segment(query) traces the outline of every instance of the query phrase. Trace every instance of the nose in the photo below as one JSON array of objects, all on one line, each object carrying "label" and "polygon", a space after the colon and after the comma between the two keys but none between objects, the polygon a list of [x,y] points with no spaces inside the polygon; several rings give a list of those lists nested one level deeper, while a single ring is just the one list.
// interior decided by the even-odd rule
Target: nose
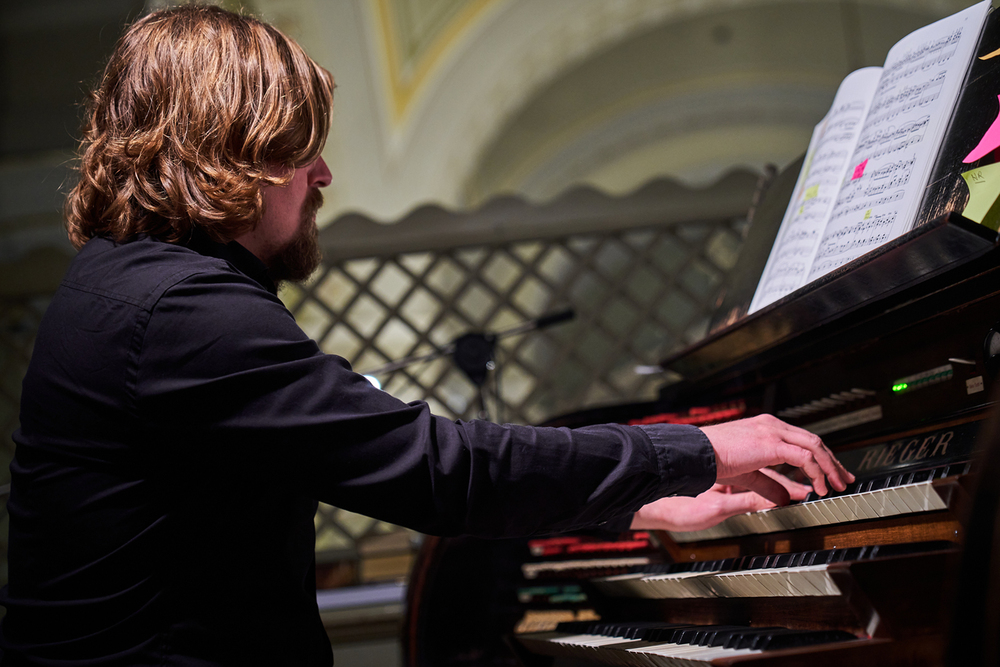
[{"label": "nose", "polygon": [[332,175],[324,159],[320,156],[309,169],[309,185],[313,187],[326,187],[330,185],[332,181]]}]

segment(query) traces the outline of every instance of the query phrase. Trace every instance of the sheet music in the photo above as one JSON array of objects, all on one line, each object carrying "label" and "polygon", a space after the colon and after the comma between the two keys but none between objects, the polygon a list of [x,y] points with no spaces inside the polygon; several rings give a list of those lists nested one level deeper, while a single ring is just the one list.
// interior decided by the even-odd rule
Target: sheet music
[{"label": "sheet music", "polygon": [[827,116],[817,125],[811,137],[804,164],[749,310],[753,312],[791,292],[805,284],[809,269],[847,169],[848,164],[881,74],[881,68],[869,67],[853,72],[841,83]]},{"label": "sheet music", "polygon": [[817,248],[806,282],[813,280],[912,229],[923,191],[976,45],[989,3],[984,2],[912,33],[897,43],[889,52],[866,120],[848,165],[847,175],[836,197],[829,221]]}]

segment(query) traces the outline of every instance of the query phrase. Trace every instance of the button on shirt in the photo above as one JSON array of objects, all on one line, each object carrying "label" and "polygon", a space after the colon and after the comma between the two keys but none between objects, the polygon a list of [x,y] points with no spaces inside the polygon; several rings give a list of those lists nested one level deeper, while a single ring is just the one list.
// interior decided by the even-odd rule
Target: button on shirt
[{"label": "button on shirt", "polygon": [[522,536],[580,529],[608,522],[622,526],[640,505],[667,494],[698,494],[715,482],[714,451],[696,427],[602,425],[573,430],[455,421],[433,416],[424,402],[405,404],[372,386],[340,357],[325,354],[303,333],[278,297],[262,263],[238,244],[218,245],[199,234],[184,246],[142,238],[123,244],[93,238],[78,254],[43,318],[24,385],[10,500],[9,584],[0,597],[8,611],[0,629],[6,664],[59,665],[330,665],[333,657],[316,607],[313,521],[317,500],[426,533],[443,535]]}]

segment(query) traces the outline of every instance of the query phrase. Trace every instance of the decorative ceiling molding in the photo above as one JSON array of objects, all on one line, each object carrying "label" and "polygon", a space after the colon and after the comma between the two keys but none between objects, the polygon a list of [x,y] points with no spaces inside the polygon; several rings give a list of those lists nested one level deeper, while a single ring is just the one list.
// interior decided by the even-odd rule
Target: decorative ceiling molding
[{"label": "decorative ceiling molding", "polygon": [[380,221],[358,213],[346,213],[320,232],[320,240],[326,262],[362,257],[382,257],[413,252],[536,239],[547,239],[579,234],[742,217],[749,209],[760,178],[758,174],[745,170],[734,170],[706,187],[691,187],[670,179],[656,179],[625,195],[612,196],[589,187],[574,188],[545,203],[535,204],[515,196],[496,197],[473,210],[450,210],[437,205],[420,206],[398,220]]},{"label": "decorative ceiling molding", "polygon": [[407,112],[414,97],[426,83],[433,70],[441,65],[448,51],[460,48],[461,39],[471,31],[471,26],[483,16],[488,6],[496,4],[499,0],[370,0],[376,17],[377,41],[384,55],[385,73],[391,116],[394,125],[398,125]]}]

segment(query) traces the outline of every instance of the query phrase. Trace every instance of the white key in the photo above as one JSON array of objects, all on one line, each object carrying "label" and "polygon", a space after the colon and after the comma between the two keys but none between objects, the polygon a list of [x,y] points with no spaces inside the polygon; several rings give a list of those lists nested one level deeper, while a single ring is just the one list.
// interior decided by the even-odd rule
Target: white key
[{"label": "white key", "polygon": [[934,489],[932,483],[928,481],[911,485],[911,493],[919,497],[921,508],[925,511],[933,511],[946,509],[947,505],[944,500]]},{"label": "white key", "polygon": [[858,520],[877,519],[883,517],[885,512],[884,508],[877,497],[877,492],[873,491],[869,491],[848,497],[857,521]]},{"label": "white key", "polygon": [[815,502],[823,507],[823,511],[833,517],[832,523],[843,523],[850,520],[850,515],[844,511],[842,504],[836,502],[837,498],[824,498]]},{"label": "white key", "polygon": [[899,501],[896,489],[882,489],[874,492],[869,504],[876,504],[880,512],[880,516],[887,517],[910,513],[908,507],[903,503]]},{"label": "white key", "polygon": [[818,526],[830,524],[829,517],[830,515],[824,503],[803,503],[800,507],[805,510],[811,521],[811,525]]},{"label": "white key", "polygon": [[897,497],[907,506],[910,512],[915,513],[926,511],[918,485],[910,484],[897,487],[896,492]]},{"label": "white key", "polygon": [[892,496],[894,504],[904,513],[916,513],[921,511],[920,504],[915,496],[911,492],[907,485],[902,485],[892,489]]},{"label": "white key", "polygon": [[859,519],[854,503],[853,496],[847,497],[842,497],[826,498],[821,501],[824,505],[825,509],[835,518],[834,524],[844,523]]}]

